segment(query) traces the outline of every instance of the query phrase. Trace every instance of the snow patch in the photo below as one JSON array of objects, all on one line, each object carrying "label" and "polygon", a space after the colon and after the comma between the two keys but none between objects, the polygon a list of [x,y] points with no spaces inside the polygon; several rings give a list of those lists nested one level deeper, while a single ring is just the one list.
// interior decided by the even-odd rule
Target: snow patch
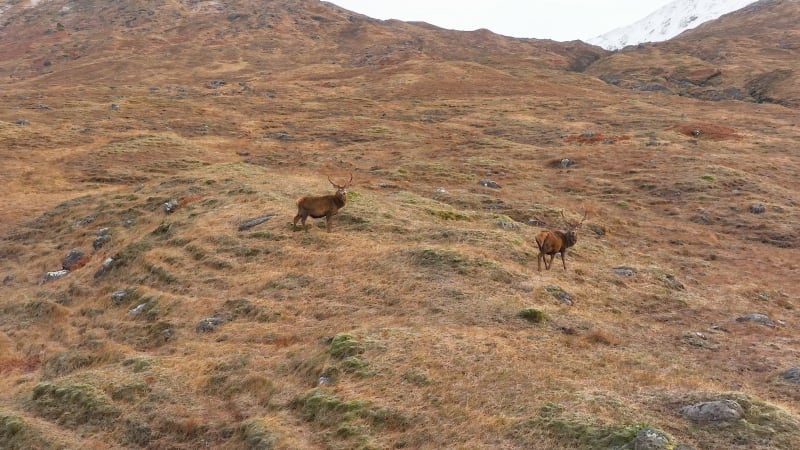
[{"label": "snow patch", "polygon": [[588,40],[587,42],[611,50],[616,50],[629,45],[634,45],[645,42],[657,42],[667,40],[689,29],[695,28],[705,22],[716,19],[723,15],[740,9],[755,2],[754,0],[676,0],[657,10],[643,19],[628,26],[616,29],[604,34]]}]

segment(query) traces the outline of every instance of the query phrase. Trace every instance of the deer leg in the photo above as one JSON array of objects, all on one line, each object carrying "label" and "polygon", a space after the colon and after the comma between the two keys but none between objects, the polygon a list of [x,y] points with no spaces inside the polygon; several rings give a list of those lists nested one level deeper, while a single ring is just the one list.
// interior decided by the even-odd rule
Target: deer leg
[{"label": "deer leg", "polygon": [[537,257],[537,268],[540,273],[541,270],[541,262],[543,258],[543,254],[540,252]]},{"label": "deer leg", "polygon": [[293,230],[297,231],[297,223],[301,218],[301,216],[302,215],[298,214],[294,217],[293,222]]},{"label": "deer leg", "polygon": [[331,231],[331,217],[333,217],[329,214],[327,215],[326,216],[326,220],[327,232],[330,233]]},{"label": "deer leg", "polygon": [[546,263],[546,269],[549,270],[550,270],[552,265],[555,254],[551,254],[549,263]]},{"label": "deer leg", "polygon": [[566,271],[565,257],[564,253],[566,253],[562,251],[560,254],[561,256],[563,266],[565,271]]}]

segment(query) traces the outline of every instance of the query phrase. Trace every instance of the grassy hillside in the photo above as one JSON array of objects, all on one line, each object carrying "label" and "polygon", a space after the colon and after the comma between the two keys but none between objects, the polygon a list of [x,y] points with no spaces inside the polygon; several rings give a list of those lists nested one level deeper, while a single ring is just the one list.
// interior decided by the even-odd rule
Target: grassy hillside
[{"label": "grassy hillside", "polygon": [[[570,68],[576,45],[506,39],[484,33],[449,33],[422,25],[356,21],[321,2],[298,2],[300,10],[280,17],[282,25],[327,24],[306,41],[309,53],[324,54],[349,29],[361,47],[375,34],[394,43],[412,28],[427,39],[446,34],[436,47],[379,64],[352,64],[354,40],[342,40],[330,64],[290,63],[273,70],[254,51],[251,65],[204,65],[190,72],[181,57],[144,64],[139,82],[130,72],[111,83],[77,59],[51,74],[21,73],[0,96],[0,177],[6,196],[0,214],[0,448],[621,448],[646,435],[663,436],[662,447],[788,449],[800,440],[800,398],[797,393],[798,259],[796,111],[786,106],[738,101],[715,102],[618,88]],[[321,219],[302,232],[291,228],[298,196],[333,192],[327,178],[344,181],[353,174],[347,201],[328,234]],[[563,216],[573,221],[588,213],[574,248],[549,271],[537,272],[535,234],[543,228],[563,228]],[[738,405],[738,416],[726,421],[693,420],[684,407],[712,401]],[[51,276],[75,248],[84,254],[64,277]],[[235,47],[246,38],[229,30],[210,54]],[[125,67],[124,52],[106,61],[111,73]],[[245,230],[240,225],[264,214],[272,218]],[[370,30],[360,35],[349,28],[354,22]],[[483,54],[473,44],[493,43]]]}]

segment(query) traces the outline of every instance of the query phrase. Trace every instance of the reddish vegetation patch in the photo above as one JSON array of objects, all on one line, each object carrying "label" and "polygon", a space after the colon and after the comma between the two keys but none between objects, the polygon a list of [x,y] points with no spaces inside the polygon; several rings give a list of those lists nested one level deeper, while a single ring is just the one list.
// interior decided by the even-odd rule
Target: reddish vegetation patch
[{"label": "reddish vegetation patch", "polygon": [[588,144],[612,144],[621,141],[630,140],[630,136],[624,135],[606,135],[602,133],[589,132],[585,132],[577,135],[572,135],[565,138],[565,142]]},{"label": "reddish vegetation patch", "polygon": [[0,361],[0,374],[14,372],[19,370],[25,373],[30,373],[38,369],[41,365],[41,361],[38,355],[24,359],[16,358],[4,361]]},{"label": "reddish vegetation patch", "polygon": [[737,139],[740,137],[733,128],[707,123],[687,123],[689,124],[677,125],[666,129],[675,131],[684,135],[696,138],[701,138],[715,140]]}]

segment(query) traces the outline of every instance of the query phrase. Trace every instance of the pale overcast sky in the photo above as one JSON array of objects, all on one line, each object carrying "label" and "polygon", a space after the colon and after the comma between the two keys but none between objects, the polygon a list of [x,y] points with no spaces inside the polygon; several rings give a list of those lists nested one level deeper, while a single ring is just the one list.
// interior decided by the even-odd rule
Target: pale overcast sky
[{"label": "pale overcast sky", "polygon": [[668,0],[328,0],[346,9],[378,19],[397,19],[405,21],[424,21],[443,28],[462,30],[471,30],[486,28],[496,33],[509,36],[567,41],[577,39],[585,40],[637,21],[672,1]]}]

